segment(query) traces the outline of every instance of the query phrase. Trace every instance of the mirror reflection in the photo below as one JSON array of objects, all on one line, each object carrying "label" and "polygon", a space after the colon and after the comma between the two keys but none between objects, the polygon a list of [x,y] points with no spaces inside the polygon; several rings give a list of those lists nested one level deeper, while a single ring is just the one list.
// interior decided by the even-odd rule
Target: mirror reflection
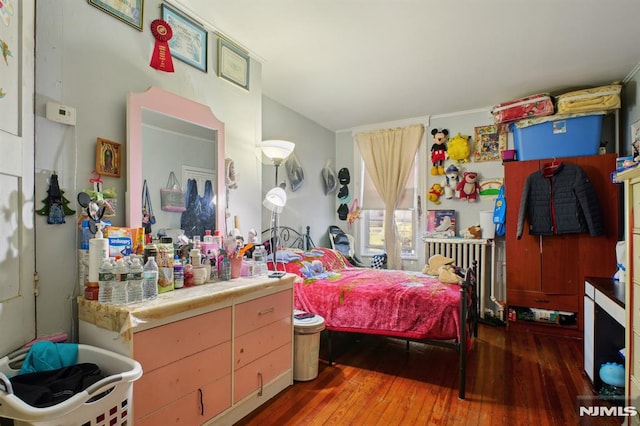
[{"label": "mirror reflection", "polygon": [[[182,212],[164,211],[161,204],[161,188],[173,185],[169,180],[172,171],[183,191],[187,192],[189,179],[194,179],[191,190],[197,187],[198,196],[204,196],[209,180],[209,193],[213,195],[215,217],[210,215],[211,225],[203,227],[211,230],[222,229],[220,224],[225,218],[216,212],[224,210],[224,124],[217,119],[208,107],[158,88],[151,88],[145,93],[130,93],[128,108],[128,127],[129,131],[127,165],[128,174],[127,221],[130,227],[142,227],[143,215],[143,183],[146,178],[155,223],[150,226],[154,236],[162,229],[181,229]],[[190,238],[193,233],[185,232]]]}]

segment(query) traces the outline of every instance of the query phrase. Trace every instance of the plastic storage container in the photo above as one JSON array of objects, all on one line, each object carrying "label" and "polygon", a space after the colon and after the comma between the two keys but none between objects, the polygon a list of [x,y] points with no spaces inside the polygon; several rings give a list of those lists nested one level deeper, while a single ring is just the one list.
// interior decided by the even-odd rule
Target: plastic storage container
[{"label": "plastic storage container", "polygon": [[14,419],[15,426],[26,425],[44,426],[65,425],[121,425],[132,424],[133,419],[129,417],[132,409],[133,382],[142,376],[142,367],[137,361],[107,350],[79,343],[77,363],[93,363],[99,366],[106,377],[85,390],[58,404],[43,408],[36,408],[24,402],[11,391],[10,383],[6,376],[13,376],[19,374],[19,367],[13,369],[12,364],[24,360],[28,350],[18,352],[0,359],[0,405],[0,417]]},{"label": "plastic storage container", "polygon": [[525,127],[513,126],[514,144],[519,161],[559,157],[594,155],[598,154],[601,139],[603,114],[597,114],[566,118],[562,118],[551,120]]},{"label": "plastic storage container", "polygon": [[320,333],[324,330],[325,326],[324,318],[315,314],[311,317],[299,319],[295,317],[298,314],[304,314],[304,311],[294,310],[294,367],[293,378],[297,381],[307,381],[315,379],[318,373],[320,338]]}]

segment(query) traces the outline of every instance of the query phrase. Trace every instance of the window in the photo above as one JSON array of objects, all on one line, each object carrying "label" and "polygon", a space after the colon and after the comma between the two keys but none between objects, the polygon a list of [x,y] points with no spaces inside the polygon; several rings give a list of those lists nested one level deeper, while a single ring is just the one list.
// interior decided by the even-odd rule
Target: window
[{"label": "window", "polygon": [[[362,208],[361,221],[362,248],[361,252],[366,256],[385,252],[384,235],[384,204],[378,195],[371,179],[365,169],[364,162],[361,162],[363,188],[362,189]],[[416,226],[416,194],[418,170],[417,171],[418,156],[416,156],[413,169],[408,179],[399,207],[395,212],[395,218],[401,243],[401,252],[402,258],[411,258],[416,256],[416,239],[415,234]]]},{"label": "window", "polygon": [[[364,252],[369,255],[385,252],[384,237],[384,210],[364,210],[362,216],[362,221],[364,240]],[[416,256],[415,245],[414,227],[415,210],[395,210],[395,218],[401,243],[401,253],[403,258]]]}]

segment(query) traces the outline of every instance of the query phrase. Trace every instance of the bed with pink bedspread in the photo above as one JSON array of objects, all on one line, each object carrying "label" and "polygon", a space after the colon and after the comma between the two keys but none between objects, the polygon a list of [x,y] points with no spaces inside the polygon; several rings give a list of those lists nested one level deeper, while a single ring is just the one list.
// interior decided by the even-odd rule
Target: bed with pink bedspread
[{"label": "bed with pink bedspread", "polygon": [[[443,283],[438,278],[417,272],[353,267],[340,252],[326,248],[312,248],[304,250],[297,248],[282,249],[277,252],[278,270],[285,270],[298,276],[294,285],[294,308],[319,315],[325,319],[325,326],[331,336],[331,332],[343,332],[381,335],[453,348],[458,352],[460,381],[459,398],[464,399],[464,383],[466,367],[466,354],[471,345],[471,337],[477,334],[477,304],[475,298],[475,272],[470,267],[461,285]],[[330,353],[330,363],[334,359]]]}]

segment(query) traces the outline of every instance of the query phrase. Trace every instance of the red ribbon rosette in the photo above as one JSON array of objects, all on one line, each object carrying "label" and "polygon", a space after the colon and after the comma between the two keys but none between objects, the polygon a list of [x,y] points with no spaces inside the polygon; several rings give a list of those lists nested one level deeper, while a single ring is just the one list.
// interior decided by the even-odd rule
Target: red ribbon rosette
[{"label": "red ribbon rosette", "polygon": [[174,69],[168,41],[172,38],[173,34],[171,27],[165,20],[157,19],[151,22],[151,32],[156,41],[150,65],[153,68],[161,71],[170,72],[174,72]]}]

